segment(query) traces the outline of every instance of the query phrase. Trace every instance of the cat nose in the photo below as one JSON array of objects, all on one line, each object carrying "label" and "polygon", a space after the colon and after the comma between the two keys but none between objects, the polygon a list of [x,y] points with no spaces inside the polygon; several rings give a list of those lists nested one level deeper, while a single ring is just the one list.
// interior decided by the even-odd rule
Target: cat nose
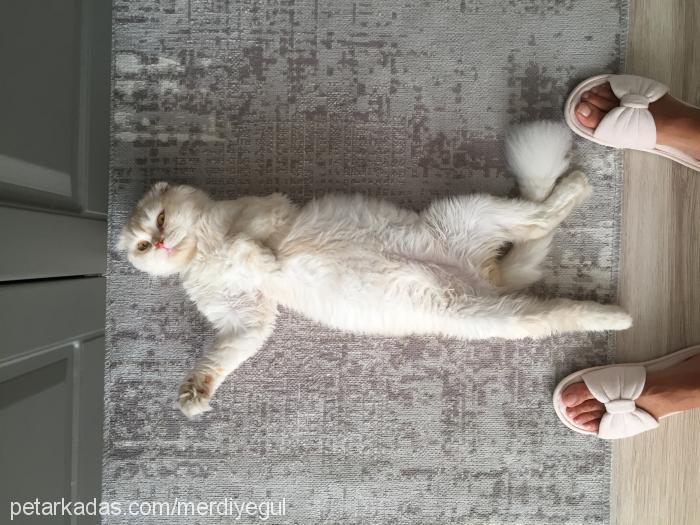
[{"label": "cat nose", "polygon": [[164,246],[164,242],[162,239],[154,243],[154,246],[157,248],[163,248]]}]

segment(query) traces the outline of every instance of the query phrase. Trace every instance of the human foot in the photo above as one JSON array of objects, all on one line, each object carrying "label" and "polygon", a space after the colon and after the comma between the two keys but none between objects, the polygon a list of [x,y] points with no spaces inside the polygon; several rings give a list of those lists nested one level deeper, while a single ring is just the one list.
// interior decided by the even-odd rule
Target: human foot
[{"label": "human foot", "polygon": [[[673,147],[687,154],[696,159],[700,159],[700,109],[688,105],[667,94],[650,104],[648,108],[654,119],[656,126],[656,142],[661,145]],[[575,115],[579,122],[588,128],[595,129],[610,110],[620,105],[620,101],[613,92],[610,83],[606,82],[582,93],[581,100],[575,107]]]},{"label": "human foot", "polygon": [[[647,373],[646,381],[641,394],[635,401],[636,405],[657,419],[670,414],[700,407],[700,355],[696,355],[667,368]],[[593,397],[585,383],[581,382],[572,384],[563,390],[561,394],[562,400],[566,408],[566,415],[575,425],[586,431],[597,432],[599,427],[601,418],[605,412],[605,406]]]}]

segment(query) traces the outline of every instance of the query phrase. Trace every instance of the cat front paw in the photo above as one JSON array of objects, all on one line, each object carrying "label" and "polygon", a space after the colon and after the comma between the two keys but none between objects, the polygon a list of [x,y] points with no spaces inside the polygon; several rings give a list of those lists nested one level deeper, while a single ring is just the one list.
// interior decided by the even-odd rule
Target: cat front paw
[{"label": "cat front paw", "polygon": [[214,375],[199,371],[193,371],[179,387],[178,404],[182,413],[190,419],[200,414],[212,410],[209,404],[214,388]]}]

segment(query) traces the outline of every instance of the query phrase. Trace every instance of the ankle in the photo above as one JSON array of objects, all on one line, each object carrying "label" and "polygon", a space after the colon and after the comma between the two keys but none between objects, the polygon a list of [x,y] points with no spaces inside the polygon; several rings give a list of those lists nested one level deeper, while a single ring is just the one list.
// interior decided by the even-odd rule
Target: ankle
[{"label": "ankle", "polygon": [[677,369],[665,370],[649,374],[644,389],[637,402],[638,406],[649,413],[657,419],[672,413],[688,410],[700,407],[700,386],[692,368],[679,373]]},{"label": "ankle", "polygon": [[660,117],[656,120],[657,130],[657,143],[672,146],[677,146],[689,143],[700,141],[700,119],[692,116],[668,116],[666,117]]},{"label": "ankle", "polygon": [[666,95],[661,99],[648,107],[656,123],[657,135],[657,143],[682,149],[694,146],[700,142],[700,110]]},{"label": "ankle", "polygon": [[637,400],[636,405],[658,419],[663,416],[672,411],[669,407],[670,403],[669,401],[675,394],[665,382],[655,382],[653,376],[648,376],[643,392]]}]

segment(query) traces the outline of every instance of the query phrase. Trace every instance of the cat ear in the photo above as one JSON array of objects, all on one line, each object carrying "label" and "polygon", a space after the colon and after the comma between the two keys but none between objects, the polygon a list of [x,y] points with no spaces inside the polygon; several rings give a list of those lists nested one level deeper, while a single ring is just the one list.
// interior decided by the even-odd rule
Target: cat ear
[{"label": "cat ear", "polygon": [[170,185],[166,182],[162,181],[161,182],[157,182],[153,187],[153,192],[157,194],[161,194],[165,193],[168,189]]},{"label": "cat ear", "polygon": [[127,250],[129,245],[128,236],[126,232],[127,231],[122,230],[122,231],[119,235],[119,237],[117,243],[117,249],[122,251]]}]

